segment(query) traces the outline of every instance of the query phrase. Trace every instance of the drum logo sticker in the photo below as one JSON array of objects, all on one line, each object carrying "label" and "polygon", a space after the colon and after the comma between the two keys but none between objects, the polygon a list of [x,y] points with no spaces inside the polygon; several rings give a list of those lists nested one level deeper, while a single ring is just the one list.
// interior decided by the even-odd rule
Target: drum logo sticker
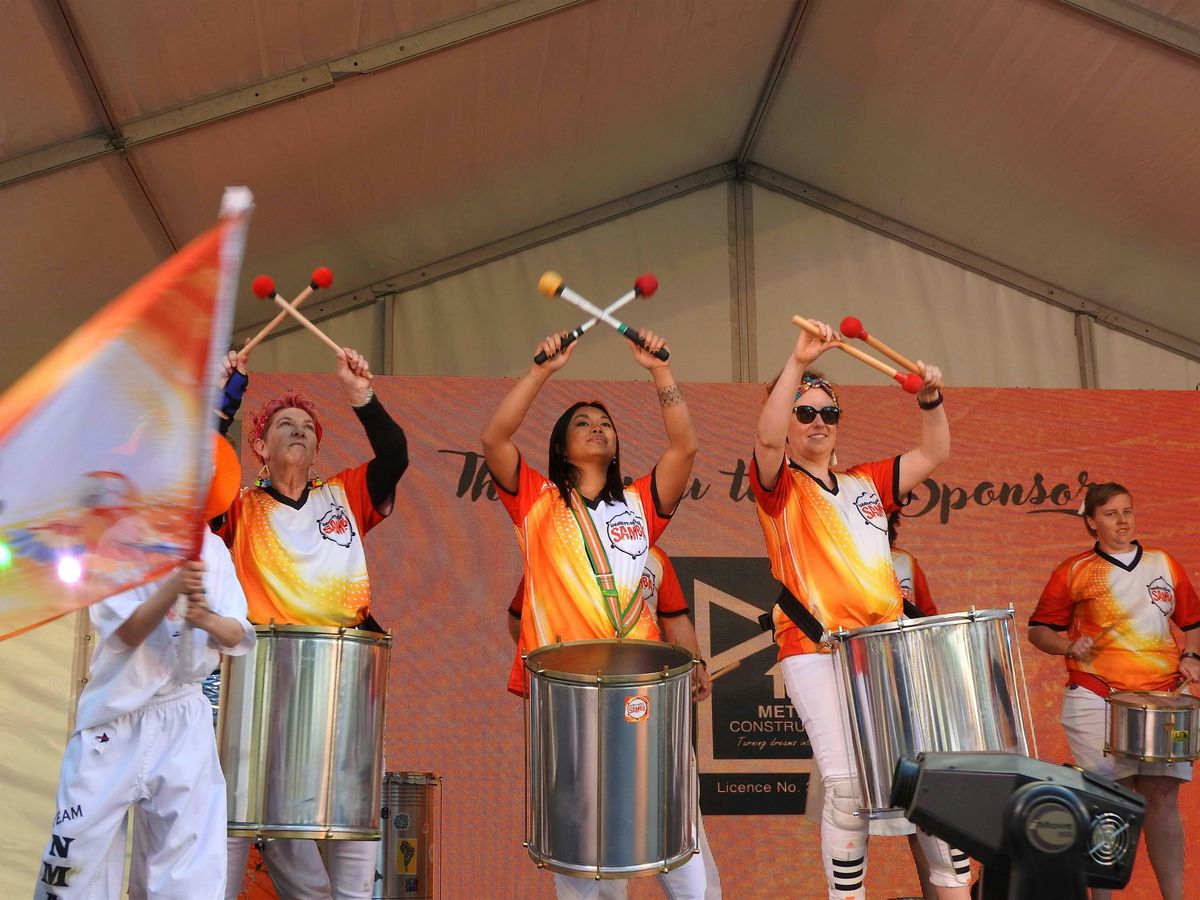
[{"label": "drum logo sticker", "polygon": [[887,532],[887,514],[882,502],[875,492],[863,492],[855,499],[854,504],[866,523],[884,532]]},{"label": "drum logo sticker", "polygon": [[1160,576],[1149,583],[1147,587],[1151,602],[1164,616],[1168,617],[1173,613],[1175,605],[1175,594],[1173,586]]},{"label": "drum logo sticker", "polygon": [[630,722],[640,722],[648,719],[649,711],[649,697],[642,695],[634,695],[625,698],[625,708],[624,713],[625,721]]},{"label": "drum logo sticker", "polygon": [[342,506],[334,504],[329,511],[318,520],[318,527],[323,538],[331,541],[345,548],[349,548],[355,535],[352,523]]},{"label": "drum logo sticker", "polygon": [[636,560],[645,554],[649,547],[646,527],[643,521],[631,511],[626,509],[607,522],[608,541],[611,548],[619,551]]}]

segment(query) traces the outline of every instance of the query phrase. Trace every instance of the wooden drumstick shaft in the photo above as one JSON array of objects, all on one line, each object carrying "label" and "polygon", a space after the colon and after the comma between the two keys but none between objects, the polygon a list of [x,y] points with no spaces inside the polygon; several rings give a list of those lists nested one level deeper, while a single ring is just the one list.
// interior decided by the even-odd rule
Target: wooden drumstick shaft
[{"label": "wooden drumstick shaft", "polygon": [[867,344],[882,353],[894,362],[911,372],[918,375],[922,374],[920,370],[915,363],[886,344],[871,335],[867,334],[862,338]]},{"label": "wooden drumstick shaft", "polygon": [[[252,338],[243,346],[241,352],[247,354],[273,331],[282,321],[288,317],[288,313],[282,310]],[[310,297],[315,292],[316,286],[311,283],[294,299],[289,303],[284,302],[294,311]],[[283,300],[276,293],[274,297]]]},{"label": "wooden drumstick shaft", "polygon": [[290,315],[329,347],[337,354],[342,353],[342,348],[300,312],[292,307],[276,293],[272,299],[281,307],[285,315]]},{"label": "wooden drumstick shaft", "polygon": [[[837,347],[848,354],[871,367],[885,374],[895,380],[898,373],[896,369],[856,348],[849,345],[839,340],[834,342]],[[800,315],[794,315],[792,319],[793,323],[819,338],[823,337],[819,328],[810,321]]]},{"label": "wooden drumstick shaft", "polygon": [[709,678],[710,682],[722,677],[740,666],[742,661],[739,659],[710,674]]}]

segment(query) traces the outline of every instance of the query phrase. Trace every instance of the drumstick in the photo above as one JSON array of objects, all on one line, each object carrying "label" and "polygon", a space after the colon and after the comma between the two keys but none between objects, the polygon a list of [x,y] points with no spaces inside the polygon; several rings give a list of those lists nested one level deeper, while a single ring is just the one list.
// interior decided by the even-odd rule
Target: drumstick
[{"label": "drumstick", "polygon": [[709,678],[710,682],[722,677],[737,668],[741,665],[741,660],[739,659],[710,674]]},{"label": "drumstick", "polygon": [[[623,295],[602,311],[610,315],[637,297],[642,297],[647,299],[656,292],[658,285],[656,277],[648,273],[635,280],[634,288]],[[594,316],[565,336],[560,344],[559,353],[600,321],[599,317]],[[549,358],[544,351],[540,351],[534,358],[535,364],[540,365]]]},{"label": "drumstick", "polygon": [[[539,280],[538,289],[547,299],[560,296],[591,315],[608,324],[641,348],[646,349],[644,340],[638,332],[619,320],[608,314],[566,285],[561,275],[552,271],[546,271]],[[662,361],[669,360],[670,353],[665,348],[661,348],[653,354]]]},{"label": "drumstick", "polygon": [[290,315],[333,350],[337,354],[342,354],[342,348],[338,345],[298,310],[294,309],[278,294],[274,294],[271,298],[283,311],[285,315]]},{"label": "drumstick", "polygon": [[[924,380],[918,375],[900,373],[895,369],[867,354],[837,339],[834,343],[837,347],[853,357],[885,374],[900,384],[906,392],[913,394],[919,393]],[[824,339],[820,329],[810,321],[798,315],[794,315],[792,319],[793,323],[819,338]]]},{"label": "drumstick", "polygon": [[[319,267],[312,272],[310,284],[289,304],[294,311],[319,288],[328,288],[332,283],[333,278],[331,270],[326,267]],[[247,354],[287,317],[287,312],[281,311],[242,347],[241,353]],[[252,281],[252,292],[261,299],[271,298],[277,294],[273,279],[266,275],[259,275]]]},{"label": "drumstick", "polygon": [[869,335],[857,317],[847,316],[842,321],[840,328],[841,333],[845,336],[854,339],[860,339],[898,364],[913,373],[920,375],[920,370],[916,364],[883,342]]}]

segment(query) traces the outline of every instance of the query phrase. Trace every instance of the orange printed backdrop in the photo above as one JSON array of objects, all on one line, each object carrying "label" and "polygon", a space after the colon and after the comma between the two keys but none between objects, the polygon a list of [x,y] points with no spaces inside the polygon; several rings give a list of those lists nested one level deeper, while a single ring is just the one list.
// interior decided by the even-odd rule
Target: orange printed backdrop
[{"label": "orange printed backdrop", "polygon": [[[512,655],[505,610],[521,572],[512,526],[480,474],[478,432],[512,381],[497,379],[376,377],[374,390],[407,432],[412,466],[399,485],[395,513],[367,538],[376,618],[394,634],[385,755],[388,770],[429,771],[442,775],[444,897],[553,897],[551,877],[533,866],[523,848],[522,717],[519,701],[504,691]],[[1091,543],[1078,518],[1052,511],[1078,508],[1080,479],[1121,481],[1133,491],[1141,540],[1168,548],[1200,584],[1196,421],[1200,418],[1200,395],[1191,392],[955,389],[946,393],[953,438],[952,457],[910,506],[900,541],[920,558],[941,611],[1015,606],[1022,629],[1054,564]],[[700,434],[701,450],[694,472],[704,496],[685,501],[661,543],[671,555],[761,558],[762,544],[751,501],[730,499],[732,475],[740,458],[748,462],[755,420],[765,392],[759,385],[695,384],[685,389]],[[817,826],[799,816],[709,817],[706,826],[728,898],[823,897]],[[548,430],[561,411],[576,399],[600,399],[610,406],[619,431],[625,475],[640,475],[652,465],[665,440],[651,384],[550,381],[516,439],[532,464],[544,470]],[[846,387],[838,449],[840,465],[892,455],[917,443],[920,422],[913,398],[892,387]],[[326,427],[318,468],[325,474],[368,457],[370,449],[333,376],[254,374],[244,412],[287,387],[298,387],[316,401]],[[1022,645],[1041,758],[1068,760],[1057,711],[1063,682],[1062,661]],[[867,885],[873,898],[918,892],[905,841],[877,838],[872,844]],[[1126,897],[1156,897],[1153,876],[1143,850]],[[1196,786],[1188,785],[1181,797],[1188,834],[1200,834]],[[1186,883],[1200,882],[1200,855],[1193,839]],[[650,878],[632,884],[632,897],[661,896]],[[247,479],[257,467],[244,452]]]}]

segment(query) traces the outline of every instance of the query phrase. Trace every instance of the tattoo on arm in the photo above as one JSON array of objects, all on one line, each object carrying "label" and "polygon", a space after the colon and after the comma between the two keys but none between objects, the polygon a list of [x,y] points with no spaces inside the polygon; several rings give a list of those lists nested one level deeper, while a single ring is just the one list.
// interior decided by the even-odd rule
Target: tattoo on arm
[{"label": "tattoo on arm", "polygon": [[672,384],[664,388],[658,389],[658,394],[661,407],[666,408],[684,403],[685,399],[677,384]]}]

